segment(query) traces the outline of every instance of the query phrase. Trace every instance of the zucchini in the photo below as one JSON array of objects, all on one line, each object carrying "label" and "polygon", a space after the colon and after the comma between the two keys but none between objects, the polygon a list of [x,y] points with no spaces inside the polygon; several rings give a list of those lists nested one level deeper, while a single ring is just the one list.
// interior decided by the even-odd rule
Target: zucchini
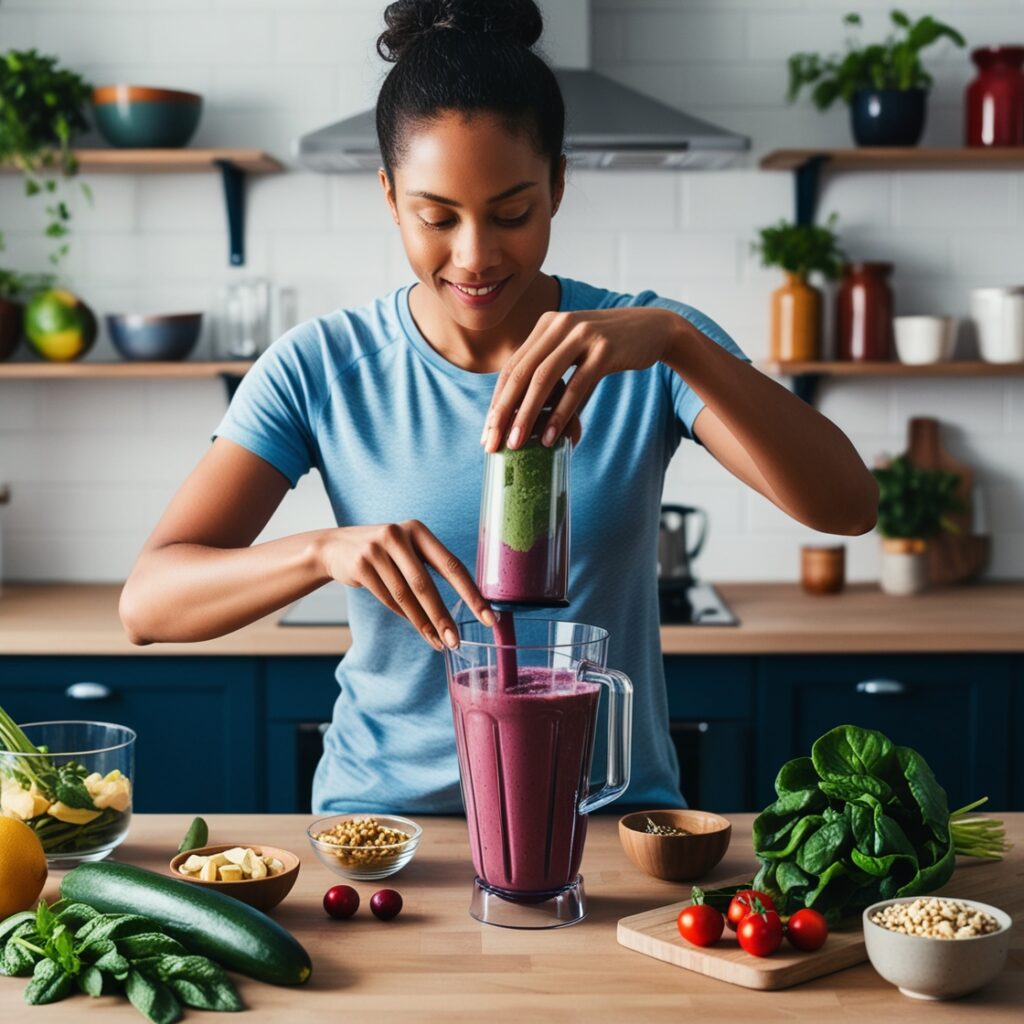
[{"label": "zucchini", "polygon": [[127,864],[112,862],[84,863],[68,872],[60,884],[61,896],[88,905],[103,913],[125,913],[142,915],[155,921],[192,952],[204,955],[227,968],[271,984],[294,985],[303,983],[310,977],[312,966],[307,952],[289,932],[266,915],[230,896]]}]

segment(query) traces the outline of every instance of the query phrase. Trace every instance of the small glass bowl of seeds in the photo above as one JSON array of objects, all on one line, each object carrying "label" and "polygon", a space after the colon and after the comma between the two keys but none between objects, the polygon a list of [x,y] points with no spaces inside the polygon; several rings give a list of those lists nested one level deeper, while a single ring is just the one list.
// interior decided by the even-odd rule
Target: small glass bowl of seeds
[{"label": "small glass bowl of seeds", "polygon": [[309,841],[318,858],[332,872],[353,880],[372,880],[385,878],[396,873],[410,862],[419,844],[423,829],[413,821],[404,817],[367,812],[334,815],[316,820],[306,829]]}]

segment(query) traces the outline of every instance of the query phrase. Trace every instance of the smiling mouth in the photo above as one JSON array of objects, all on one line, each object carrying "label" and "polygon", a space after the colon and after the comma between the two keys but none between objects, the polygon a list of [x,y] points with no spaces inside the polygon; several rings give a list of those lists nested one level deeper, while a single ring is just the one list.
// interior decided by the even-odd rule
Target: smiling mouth
[{"label": "smiling mouth", "polygon": [[503,285],[507,279],[489,284],[476,286],[460,284],[452,281],[446,281],[452,288],[462,293],[471,297],[479,297],[491,294]]}]

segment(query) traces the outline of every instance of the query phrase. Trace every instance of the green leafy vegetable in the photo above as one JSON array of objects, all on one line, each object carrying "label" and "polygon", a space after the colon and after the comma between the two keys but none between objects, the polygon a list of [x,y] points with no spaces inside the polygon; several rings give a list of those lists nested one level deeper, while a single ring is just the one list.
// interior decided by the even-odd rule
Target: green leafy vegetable
[{"label": "green leafy vegetable", "polygon": [[170,988],[161,982],[138,971],[133,970],[128,973],[125,989],[129,1001],[145,1016],[156,1024],[173,1024],[182,1017],[182,1007]]},{"label": "green leafy vegetable", "polygon": [[48,959],[41,959],[35,966],[32,979],[24,993],[25,1002],[31,1005],[47,1004],[62,1000],[70,993],[74,985],[73,976],[55,961]]},{"label": "green leafy vegetable", "polygon": [[754,849],[762,865],[752,886],[771,895],[781,913],[790,914],[805,905],[834,919],[885,898],[923,894],[943,886],[952,874],[957,854],[999,859],[1007,847],[1000,822],[963,817],[984,802],[984,798],[950,815],[945,794],[922,755],[909,748],[897,746],[879,732],[846,725],[831,730],[814,743],[810,757],[795,758],[781,767],[775,782],[777,799],[758,816],[753,825]]}]

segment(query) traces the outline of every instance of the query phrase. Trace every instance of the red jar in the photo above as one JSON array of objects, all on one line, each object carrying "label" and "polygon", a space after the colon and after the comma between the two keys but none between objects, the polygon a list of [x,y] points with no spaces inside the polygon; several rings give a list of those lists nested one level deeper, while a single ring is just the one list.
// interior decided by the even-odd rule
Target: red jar
[{"label": "red jar", "polygon": [[846,264],[837,293],[836,319],[837,329],[837,359],[851,361],[882,361],[891,359],[893,348],[892,334],[893,298],[887,279],[893,268],[892,263],[874,262]]},{"label": "red jar", "polygon": [[967,87],[965,95],[966,127],[966,146],[1011,146],[1024,145],[1024,74],[1021,69],[1024,62],[1024,45],[984,47],[974,50],[971,55],[979,70],[978,75]]}]

